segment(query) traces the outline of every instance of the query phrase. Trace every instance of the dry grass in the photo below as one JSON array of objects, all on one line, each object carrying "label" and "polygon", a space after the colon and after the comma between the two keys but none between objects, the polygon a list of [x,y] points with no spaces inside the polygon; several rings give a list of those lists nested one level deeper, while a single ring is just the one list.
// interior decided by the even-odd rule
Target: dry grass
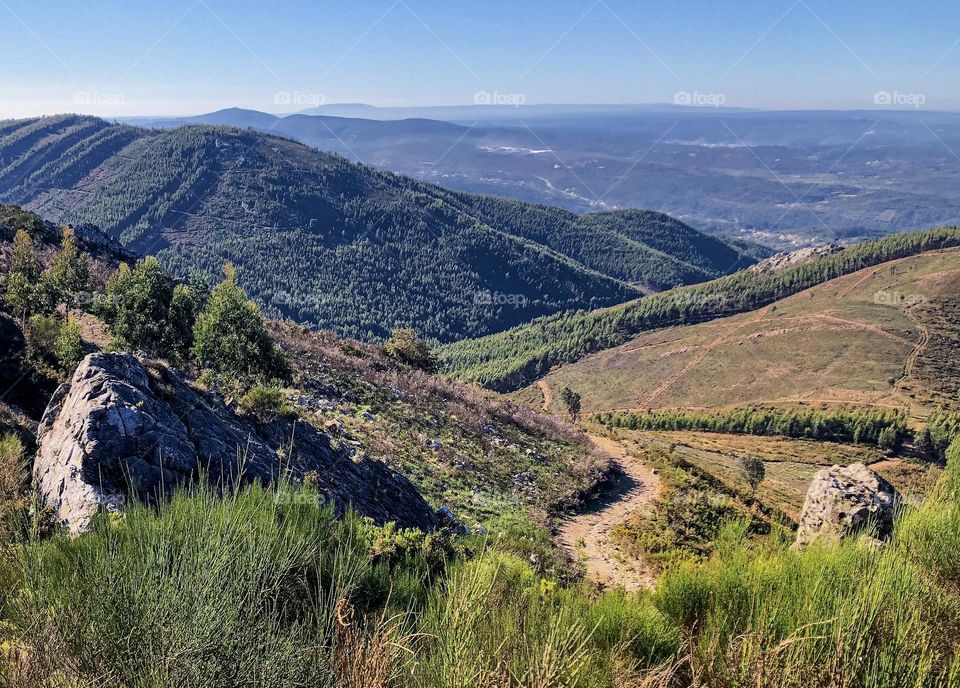
[{"label": "dry grass", "polygon": [[[922,340],[922,328],[907,303],[887,303],[896,295],[923,295],[931,312],[952,308],[960,299],[960,289],[942,287],[955,284],[960,272],[960,251],[950,250],[911,258],[843,277],[780,301],[767,309],[697,325],[678,327],[647,333],[627,343],[550,372],[544,380],[554,391],[568,385],[582,394],[584,413],[618,409],[672,408],[707,408],[773,403],[824,401],[849,404],[890,405],[920,414],[933,396],[937,371],[929,369],[933,356],[919,358],[917,378],[912,384],[898,383],[912,354]],[[936,323],[945,346],[957,339],[957,320],[942,316]],[[536,407],[543,398],[534,388],[517,392],[517,398]],[[960,373],[951,372],[948,380],[960,379]]]}]

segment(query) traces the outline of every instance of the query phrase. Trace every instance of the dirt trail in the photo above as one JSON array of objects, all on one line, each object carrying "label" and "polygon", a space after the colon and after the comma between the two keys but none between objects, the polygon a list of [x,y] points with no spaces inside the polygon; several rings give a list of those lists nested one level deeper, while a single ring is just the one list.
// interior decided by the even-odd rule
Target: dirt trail
[{"label": "dirt trail", "polygon": [[545,380],[541,379],[537,383],[540,390],[543,396],[543,410],[548,412],[553,400],[552,393],[548,385]]},{"label": "dirt trail", "polygon": [[613,463],[621,469],[623,474],[612,489],[590,504],[579,514],[565,521],[560,528],[558,540],[574,559],[582,561],[590,579],[607,586],[620,585],[630,592],[646,587],[653,587],[656,577],[647,563],[624,556],[621,562],[619,550],[610,540],[610,532],[613,527],[626,521],[631,514],[646,509],[661,492],[661,480],[650,467],[628,454],[618,442],[609,438],[591,435],[591,440],[613,458]]}]

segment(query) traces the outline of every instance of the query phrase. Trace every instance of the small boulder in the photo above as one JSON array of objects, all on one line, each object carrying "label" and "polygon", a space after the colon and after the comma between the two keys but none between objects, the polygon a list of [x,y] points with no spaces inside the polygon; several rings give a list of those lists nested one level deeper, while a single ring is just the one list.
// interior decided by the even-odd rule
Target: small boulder
[{"label": "small boulder", "polygon": [[901,499],[900,495],[892,485],[879,475],[860,462],[844,467],[835,465],[820,471],[815,475],[807,493],[797,535],[796,546],[806,546],[821,538],[837,541],[869,525],[873,527],[878,538],[886,538],[891,534],[894,516]]}]

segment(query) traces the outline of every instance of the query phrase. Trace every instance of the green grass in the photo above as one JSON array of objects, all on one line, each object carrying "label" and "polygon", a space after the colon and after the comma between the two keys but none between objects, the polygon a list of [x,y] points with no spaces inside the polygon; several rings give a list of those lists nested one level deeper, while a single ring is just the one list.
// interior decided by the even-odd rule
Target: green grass
[{"label": "green grass", "polygon": [[960,445],[956,445],[938,489],[927,501],[902,513],[890,542],[878,547],[865,536],[849,538],[840,545],[794,550],[789,532],[777,526],[761,538],[740,518],[721,524],[712,538],[712,554],[699,561],[683,560],[669,566],[656,590],[630,595],[538,575],[528,559],[547,543],[521,523],[505,522],[488,537],[453,538],[372,526],[352,516],[337,521],[306,489],[253,487],[223,495],[202,487],[155,508],[133,505],[124,516],[105,516],[79,538],[57,535],[8,548],[0,559],[0,633],[5,661],[0,661],[0,684],[23,686],[349,686],[369,688],[520,688],[653,686],[886,688],[890,686],[954,686],[960,678],[960,565]]},{"label": "green grass", "polygon": [[482,538],[456,544],[443,537],[372,526],[352,516],[337,521],[307,490],[251,488],[223,497],[206,488],[178,495],[157,510],[135,505],[124,515],[99,518],[92,531],[77,538],[59,535],[14,549],[0,568],[4,605],[5,679],[18,685],[195,686],[463,686],[538,685],[607,686],[624,665],[647,670],[670,658],[678,649],[679,635],[647,598],[625,598],[620,592],[595,598],[577,587],[568,588],[536,575],[530,563]]}]

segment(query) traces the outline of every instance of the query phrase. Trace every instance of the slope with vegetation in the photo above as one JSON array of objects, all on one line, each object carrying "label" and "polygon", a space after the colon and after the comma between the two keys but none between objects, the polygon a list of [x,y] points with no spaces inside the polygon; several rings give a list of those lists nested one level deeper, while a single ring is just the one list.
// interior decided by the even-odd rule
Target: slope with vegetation
[{"label": "slope with vegetation", "polygon": [[[922,422],[934,407],[956,405],[956,390],[960,385],[948,351],[959,330],[956,322],[941,316],[960,303],[960,251],[945,249],[894,260],[824,283],[777,302],[764,309],[704,323],[643,334],[622,345],[552,371],[540,383],[554,390],[568,386],[581,393],[585,412],[620,410],[745,408],[756,405],[797,406],[872,406],[905,410],[914,424]],[[541,390],[532,386],[520,395],[532,402],[539,402]]]},{"label": "slope with vegetation", "polygon": [[[316,333],[292,323],[267,322],[237,284],[232,266],[227,264],[223,281],[213,289],[199,276],[185,284],[171,279],[153,257],[116,265],[77,249],[72,228],[63,230],[61,239],[52,225],[18,209],[3,208],[1,227],[12,239],[0,244],[11,255],[2,282],[8,314],[0,314],[0,320],[10,331],[10,371],[3,380],[9,385],[5,396],[25,407],[21,416],[11,407],[5,417],[38,420],[58,381],[68,378],[84,354],[99,347],[142,352],[183,367],[199,387],[218,393],[243,414],[264,420],[283,415],[323,429],[352,454],[382,458],[414,480],[435,508],[453,507],[460,517],[479,525],[495,518],[516,519],[534,512],[541,524],[591,490],[607,471],[606,458],[591,449],[585,435],[564,423],[493,396],[431,375],[434,354],[412,330],[397,330],[383,347],[342,339],[330,333]],[[105,328],[110,337],[91,342],[76,322]],[[49,267],[44,269],[36,246],[44,246]],[[44,380],[42,386],[31,383],[32,377]]]},{"label": "slope with vegetation", "polygon": [[289,140],[247,130],[202,125],[161,131],[111,124],[89,117],[60,116],[0,123],[0,200],[22,203],[60,222],[91,222],[140,253],[158,256],[165,268],[184,279],[195,269],[213,280],[226,260],[235,264],[237,282],[272,316],[289,318],[367,340],[383,340],[394,327],[415,326],[426,337],[447,341],[495,332],[547,314],[622,303],[644,291],[706,280],[754,262],[751,256],[661,214],[629,211],[583,216],[540,206],[456,193],[352,163]]},{"label": "slope with vegetation", "polygon": [[776,271],[744,270],[701,285],[678,288],[609,308],[586,312],[580,311],[549,316],[504,332],[448,345],[440,353],[444,368],[460,379],[476,382],[500,391],[514,391],[532,383],[555,367],[575,362],[589,355],[626,344],[644,332],[708,321],[754,310],[833,279],[894,260],[960,245],[960,228],[944,228],[934,230],[894,235],[848,248],[840,252]]},{"label": "slope with vegetation", "polygon": [[[481,526],[470,533],[454,522],[432,533],[375,525],[348,512],[343,519],[319,505],[310,485],[277,484],[226,491],[202,483],[154,506],[131,504],[122,517],[103,514],[89,532],[72,537],[52,527],[32,501],[24,446],[12,433],[0,441],[0,679],[12,685],[195,685],[533,688],[651,686],[953,686],[960,676],[960,570],[960,441],[947,450],[947,469],[925,502],[904,505],[889,543],[879,548],[868,534],[796,550],[777,513],[662,449],[645,455],[666,485],[648,522],[626,522],[620,540],[651,555],[662,574],[656,588],[633,594],[591,586],[557,554],[531,506],[560,510],[595,482],[605,467],[588,455],[582,435],[567,425],[427,373],[436,364],[429,350],[410,332],[399,332],[382,348],[309,332],[291,323],[265,323],[228,271],[217,288],[171,281],[149,258],[96,282],[96,259],[76,250],[70,232],[62,232],[46,261],[37,249],[48,226],[16,210],[5,221],[4,321],[16,329],[43,316],[64,332],[68,318],[104,318],[117,347],[144,347],[156,355],[180,361],[196,384],[218,391],[239,411],[265,420],[280,413],[323,427],[340,443],[383,457],[410,474],[435,504],[452,504]],[[71,359],[24,344],[21,361],[57,377],[68,375]],[[946,410],[932,423],[931,442],[940,443],[960,426]],[[575,391],[562,396],[575,416]],[[89,275],[69,286],[65,276]],[[77,299],[89,288],[96,298]]]}]

